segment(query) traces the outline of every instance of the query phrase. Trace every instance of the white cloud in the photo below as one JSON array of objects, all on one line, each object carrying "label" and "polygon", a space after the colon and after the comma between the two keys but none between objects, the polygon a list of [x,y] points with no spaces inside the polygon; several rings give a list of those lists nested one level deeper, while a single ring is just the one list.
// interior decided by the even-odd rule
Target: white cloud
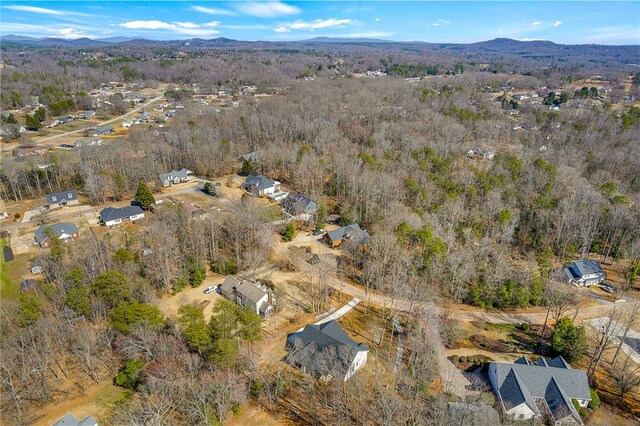
[{"label": "white cloud", "polygon": [[382,20],[379,18],[375,18],[374,20],[375,22],[379,22]]},{"label": "white cloud", "polygon": [[39,14],[43,14],[59,16],[73,15],[78,16],[90,16],[85,14],[76,12],[56,10],[52,9],[31,6],[19,5],[10,5],[8,6],[4,6],[5,9],[24,12],[34,13]]},{"label": "white cloud", "polygon": [[450,24],[450,21],[445,19],[440,19],[430,25],[433,27],[438,27],[438,26]]},{"label": "white cloud", "polygon": [[64,28],[56,31],[58,31],[58,37],[68,39],[73,39],[86,37],[87,38],[93,38],[95,37],[88,34],[83,31],[79,31],[73,28]]},{"label": "white cloud", "polygon": [[332,27],[339,28],[343,27],[352,22],[352,19],[327,19],[325,20],[317,19],[310,22],[299,21],[289,24],[282,25],[275,28],[275,31],[280,33],[284,32],[288,32],[292,30],[308,30],[312,31],[317,29],[330,28]]},{"label": "white cloud", "polygon": [[539,26],[542,25],[542,22],[540,21],[535,21],[531,23],[531,25],[535,26]]},{"label": "white cloud", "polygon": [[250,24],[246,25],[220,25],[221,27],[229,29],[238,30],[266,30],[271,29],[271,27],[267,25],[259,24]]},{"label": "white cloud", "polygon": [[142,30],[164,30],[184,35],[197,36],[208,36],[220,33],[220,31],[210,28],[217,26],[220,22],[215,21],[201,25],[188,22],[177,22],[171,23],[154,20],[143,21],[139,20],[137,21],[130,21],[119,24],[121,27],[129,29]]},{"label": "white cloud", "polygon": [[236,5],[236,9],[247,15],[263,18],[269,18],[281,16],[285,16],[298,14],[302,12],[300,8],[277,1],[275,2],[250,2],[240,3]]},{"label": "white cloud", "polygon": [[563,23],[563,21],[556,21],[553,25],[553,26],[558,27],[562,25]]},{"label": "white cloud", "polygon": [[191,6],[190,9],[191,10],[211,15],[236,16],[234,15],[237,15],[233,12],[228,10],[198,6]]}]

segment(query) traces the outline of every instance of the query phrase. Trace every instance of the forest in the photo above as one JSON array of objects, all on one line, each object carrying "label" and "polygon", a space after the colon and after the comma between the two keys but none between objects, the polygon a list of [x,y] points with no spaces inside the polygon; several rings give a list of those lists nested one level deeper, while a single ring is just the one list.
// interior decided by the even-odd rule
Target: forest
[{"label": "forest", "polygon": [[[623,62],[603,65],[584,52],[548,67],[548,58],[481,49],[468,56],[451,47],[441,49],[317,42],[311,45],[262,46],[254,50],[228,47],[191,46],[67,47],[3,45],[2,109],[20,109],[35,95],[51,115],[73,110],[100,83],[122,81],[151,87],[163,82],[180,86],[167,95],[185,99],[223,86],[237,93],[242,85],[254,84],[269,97],[243,97],[239,107],[222,111],[189,105],[166,127],[139,126],[101,146],[85,146],[72,151],[52,150],[45,157],[52,167],[38,168],[43,159],[1,159],[0,192],[2,200],[24,201],[67,189],[78,189],[94,206],[132,198],[141,181],[156,189],[158,173],[186,167],[198,176],[213,179],[240,172],[239,156],[261,150],[261,159],[243,165],[246,172],[267,176],[318,201],[323,206],[318,228],[329,214],[338,214],[342,224],[358,223],[372,235],[365,250],[347,246],[339,264],[343,277],[369,291],[409,301],[463,304],[490,310],[550,306],[549,272],[562,262],[590,257],[605,263],[625,262],[623,293],[635,288],[640,267],[640,116],[638,108],[621,102],[628,94],[616,83],[606,99],[592,90],[568,91],[572,82],[598,74],[619,83],[632,71]],[[250,274],[271,261],[275,227],[262,217],[254,199],[247,197],[233,203],[229,217],[191,221],[181,207],[162,206],[146,219],[144,229],[126,239],[91,236],[69,246],[57,241],[37,258],[45,273],[42,291],[2,302],[2,415],[11,425],[38,422],[31,414],[68,385],[112,380],[131,392],[112,414],[109,424],[220,424],[251,399],[269,407],[306,389],[321,424],[449,424],[446,392],[434,392],[436,345],[450,338],[445,320],[417,307],[407,326],[408,358],[393,387],[378,378],[368,393],[358,391],[366,379],[357,377],[346,383],[314,383],[282,367],[260,368],[251,348],[262,338],[258,316],[229,302],[218,303],[208,323],[199,309],[181,308],[178,320],[167,320],[156,306],[163,295],[201,284],[206,273]],[[556,90],[568,98],[549,105],[512,101],[501,92],[505,86],[517,91]],[[471,158],[468,152],[483,146],[496,152],[493,159]],[[380,69],[390,74],[383,78],[361,78],[354,75]],[[586,97],[602,100],[588,108],[575,106]],[[640,95],[636,79],[630,93]],[[329,291],[309,298],[329,298]]]}]

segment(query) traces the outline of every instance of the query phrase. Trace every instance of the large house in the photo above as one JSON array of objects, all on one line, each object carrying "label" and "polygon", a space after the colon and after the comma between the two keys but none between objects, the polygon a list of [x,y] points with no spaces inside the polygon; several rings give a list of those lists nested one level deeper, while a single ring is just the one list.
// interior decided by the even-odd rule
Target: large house
[{"label": "large house", "polygon": [[74,223],[57,223],[59,224],[45,225],[41,225],[35,232],[35,241],[43,248],[49,247],[51,244],[51,233],[57,237],[65,243],[79,238],[79,229]]},{"label": "large house", "polygon": [[46,202],[45,206],[50,209],[62,207],[70,205],[75,205],[79,203],[77,191],[73,190],[67,190],[69,191],[64,191],[50,194],[46,195]]},{"label": "large house", "polygon": [[80,138],[79,138],[74,141],[74,145],[77,147],[84,146],[97,146],[101,145],[102,141],[100,138],[96,137],[82,137]]},{"label": "large house", "polygon": [[54,426],[98,426],[98,422],[95,418],[91,416],[87,416],[81,419],[76,418],[72,413],[68,413],[51,425]]},{"label": "large house", "polygon": [[603,283],[606,278],[606,273],[603,271],[598,262],[592,260],[587,259],[583,260],[577,260],[570,264],[564,266],[562,270],[564,273],[564,281],[566,281],[583,286],[588,286]]},{"label": "large house", "polygon": [[265,153],[261,150],[257,150],[240,156],[239,159],[242,162],[248,161],[253,162],[257,162],[261,160]]},{"label": "large house", "polygon": [[249,307],[257,314],[263,317],[268,317],[273,313],[276,305],[276,300],[272,291],[264,286],[259,286],[245,279],[241,280],[228,276],[220,286],[220,291],[222,295],[228,299],[233,301],[240,306]]},{"label": "large house", "polygon": [[283,209],[288,213],[293,216],[305,215],[307,217],[316,213],[318,208],[317,202],[310,198],[302,194],[295,193],[291,193],[283,200],[282,205]]},{"label": "large house", "polygon": [[103,127],[99,127],[94,130],[93,136],[111,135],[115,132],[112,126],[105,126]]},{"label": "large house", "polygon": [[330,231],[324,234],[323,238],[326,244],[332,247],[336,247],[343,243],[346,239],[358,246],[365,244],[369,238],[369,235],[367,231],[360,228],[359,224],[352,224],[333,231]]},{"label": "large house", "polygon": [[128,206],[120,208],[108,207],[100,211],[100,219],[103,224],[109,227],[117,225],[125,222],[138,220],[144,218],[144,211],[138,206]]},{"label": "large house", "polygon": [[334,319],[326,323],[306,325],[303,330],[289,335],[287,339],[286,348],[289,353],[287,357],[288,363],[317,378],[329,379],[334,378],[346,381],[366,363],[369,350],[365,344],[355,342],[349,337]]},{"label": "large house", "polygon": [[168,187],[174,184],[178,184],[180,183],[187,182],[190,174],[193,174],[193,172],[185,168],[179,170],[172,170],[171,172],[162,174],[159,175],[159,179],[161,183],[162,187]]},{"label": "large house", "polygon": [[583,425],[582,421],[571,400],[576,400],[580,407],[586,407],[591,399],[587,376],[585,371],[573,369],[561,356],[553,359],[538,358],[534,365],[527,358],[521,357],[514,364],[490,362],[489,367],[489,375],[490,381],[504,415],[515,420],[528,420],[534,418],[542,419],[555,426],[574,424]]},{"label": "large house", "polygon": [[256,196],[262,197],[270,195],[280,191],[280,182],[267,178],[263,176],[257,176],[249,175],[245,181],[242,185],[242,189]]}]

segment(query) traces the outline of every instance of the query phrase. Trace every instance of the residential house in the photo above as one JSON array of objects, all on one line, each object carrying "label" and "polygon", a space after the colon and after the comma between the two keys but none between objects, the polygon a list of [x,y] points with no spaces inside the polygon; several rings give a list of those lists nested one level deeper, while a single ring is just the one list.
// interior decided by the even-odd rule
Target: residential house
[{"label": "residential house", "polygon": [[124,128],[128,128],[132,126],[135,123],[133,119],[126,119],[122,121],[121,126]]},{"label": "residential house", "polygon": [[36,284],[35,280],[31,279],[24,279],[20,284],[20,292],[23,293],[30,291],[36,291]]},{"label": "residential house", "polygon": [[329,232],[325,233],[323,237],[325,243],[332,247],[336,247],[343,243],[345,240],[349,240],[354,244],[358,246],[365,244],[369,240],[369,235],[367,231],[360,228],[359,224],[352,224]]},{"label": "residential house", "polygon": [[114,131],[113,127],[107,126],[103,126],[105,127],[99,127],[94,130],[93,136],[95,136],[110,135],[114,133]]},{"label": "residential house", "polygon": [[314,214],[318,211],[318,206],[317,202],[310,198],[305,195],[296,193],[290,193],[282,202],[282,206],[284,210],[288,213],[293,216],[297,216],[304,215],[306,220],[310,215]]},{"label": "residential house", "polygon": [[276,305],[276,300],[272,291],[264,286],[259,286],[252,282],[245,279],[240,280],[234,277],[227,277],[219,287],[222,295],[228,299],[233,301],[240,306],[246,307],[250,307],[253,312],[263,317],[268,317],[273,313]]},{"label": "residential house", "polygon": [[261,160],[264,156],[264,152],[262,150],[258,150],[243,155],[239,157],[239,161],[243,162],[246,161],[256,162]]},{"label": "residential house", "polygon": [[565,265],[562,269],[564,276],[562,280],[574,284],[585,286],[590,286],[595,284],[599,284],[604,282],[606,278],[606,274],[602,269],[597,261],[587,259],[574,261],[573,263]]},{"label": "residential house", "polygon": [[344,381],[348,380],[354,373],[366,364],[369,349],[365,344],[355,342],[349,337],[335,320],[320,324],[309,324],[301,331],[291,334],[287,337],[286,348],[289,354],[286,359],[288,363],[317,378],[329,379],[334,378]]},{"label": "residential house", "polygon": [[74,141],[74,145],[77,147],[84,146],[99,146],[102,144],[102,140],[100,138],[96,137],[82,137],[80,138],[79,138]]},{"label": "residential house", "polygon": [[162,187],[168,187],[174,184],[178,184],[180,183],[187,182],[189,178],[189,175],[193,174],[193,172],[185,168],[177,171],[173,169],[171,172],[159,175],[159,179],[161,183]]},{"label": "residential house", "polygon": [[534,365],[526,357],[520,357],[514,364],[491,362],[488,370],[490,382],[498,400],[499,405],[504,415],[515,420],[526,420],[537,418],[545,421],[552,425],[583,424],[581,419],[572,402],[574,398],[581,407],[586,407],[591,399],[587,376],[585,371],[574,369],[561,357],[548,360],[540,356]]},{"label": "residential house", "polygon": [[256,196],[265,196],[273,194],[280,191],[280,182],[267,178],[263,176],[257,176],[249,175],[245,181],[242,185],[242,189]]},{"label": "residential house", "polygon": [[69,123],[73,121],[74,121],[74,117],[70,116],[66,116],[58,118],[52,122],[52,126],[55,126]]},{"label": "residential house", "polygon": [[22,157],[42,155],[48,151],[48,147],[43,145],[34,145],[36,146],[24,147],[18,147],[13,150],[13,155],[17,157]]},{"label": "residential house", "polygon": [[48,248],[51,244],[51,234],[57,237],[62,241],[66,243],[79,238],[79,229],[74,223],[58,223],[49,225],[48,224],[42,225],[35,231],[35,241],[43,248]]},{"label": "residential house", "polygon": [[93,117],[94,115],[95,117],[96,112],[92,110],[87,110],[89,111],[85,111],[77,116],[81,119],[88,119]]},{"label": "residential house", "polygon": [[75,205],[79,203],[78,196],[76,190],[66,190],[68,191],[56,192],[58,193],[47,194],[45,198],[46,200],[45,206],[50,209],[64,207],[70,205]]},{"label": "residential house", "polygon": [[98,426],[98,422],[95,418],[91,416],[87,416],[80,420],[71,413],[68,413],[51,425],[54,426]]},{"label": "residential house", "polygon": [[474,148],[467,151],[467,155],[471,158],[492,159],[495,157],[495,151],[490,150],[483,148],[479,147],[481,148]]},{"label": "residential house", "polygon": [[138,220],[144,218],[144,211],[138,206],[128,206],[120,208],[108,207],[102,210],[99,215],[102,223],[109,227],[117,225],[126,222]]}]

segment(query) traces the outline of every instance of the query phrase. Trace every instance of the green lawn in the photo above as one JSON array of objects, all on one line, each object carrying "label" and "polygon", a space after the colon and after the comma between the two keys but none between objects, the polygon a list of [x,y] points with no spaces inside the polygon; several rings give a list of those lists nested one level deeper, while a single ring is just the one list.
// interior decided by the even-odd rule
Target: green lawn
[{"label": "green lawn", "polygon": [[[24,256],[16,256],[13,261],[6,263],[4,261],[4,257],[0,255],[0,279],[1,283],[0,290],[0,300],[11,299],[16,299],[20,296],[19,285],[22,279],[22,275],[26,272],[25,268],[27,267],[25,264]],[[7,239],[3,238],[0,241],[0,251],[7,243]]]}]

